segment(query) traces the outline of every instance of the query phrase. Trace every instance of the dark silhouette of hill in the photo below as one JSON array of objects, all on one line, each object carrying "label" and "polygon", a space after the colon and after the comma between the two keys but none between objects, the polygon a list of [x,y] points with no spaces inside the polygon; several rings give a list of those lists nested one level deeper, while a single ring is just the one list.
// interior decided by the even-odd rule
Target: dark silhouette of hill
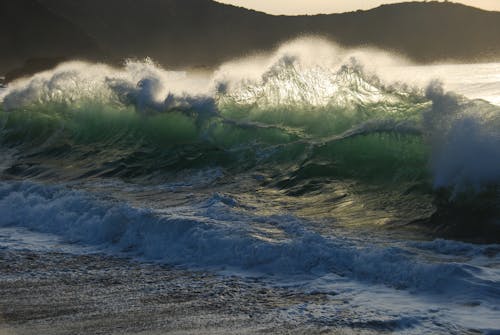
[{"label": "dark silhouette of hill", "polygon": [[31,58],[91,58],[116,63],[127,57],[150,57],[167,67],[212,66],[229,59],[257,51],[269,49],[286,40],[302,35],[317,34],[328,38],[346,46],[372,46],[401,53],[418,62],[451,61],[472,62],[500,59],[500,12],[490,12],[450,2],[414,2],[380,6],[371,10],[341,14],[306,16],[275,16],[205,0],[3,0],[0,5],[2,22],[0,34],[4,50],[12,50],[0,55],[0,70],[8,67],[4,64],[12,64],[12,58],[23,62]]},{"label": "dark silhouette of hill", "polygon": [[53,64],[63,59],[76,57],[91,58],[99,58],[103,57],[97,45],[82,29],[65,18],[52,12],[44,5],[35,0],[2,0],[0,4],[0,74],[10,69],[17,67],[30,60],[28,66],[39,67],[43,64]]},{"label": "dark silhouette of hill", "polygon": [[369,11],[363,11],[334,15],[326,15],[315,17],[314,27],[318,33],[324,34],[345,45],[352,46],[365,44],[399,52],[418,62],[424,63],[448,60],[470,62],[500,59],[500,12],[486,11],[452,2],[410,2],[390,5],[384,5]]},{"label": "dark silhouette of hill", "polygon": [[276,17],[258,12],[232,6],[225,5],[209,0],[39,0],[54,11],[66,17],[80,26],[91,36],[109,53],[118,57],[150,57],[163,64],[174,66],[209,66],[234,57],[244,55],[254,50],[268,49],[283,41],[294,37],[301,32],[302,28],[297,26],[287,17]]}]

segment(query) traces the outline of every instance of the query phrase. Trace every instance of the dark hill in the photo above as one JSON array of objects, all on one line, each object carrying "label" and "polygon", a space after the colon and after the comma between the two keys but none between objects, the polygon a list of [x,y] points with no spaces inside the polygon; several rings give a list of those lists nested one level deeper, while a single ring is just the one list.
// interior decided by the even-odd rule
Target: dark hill
[{"label": "dark hill", "polygon": [[51,11],[44,5],[35,0],[2,0],[0,4],[0,74],[8,69],[20,66],[29,59],[29,66],[53,63],[65,58],[99,58],[103,57],[97,45],[82,29],[65,18]]},{"label": "dark hill", "polygon": [[151,57],[162,63],[173,66],[196,65],[200,66],[216,64],[224,60],[245,54],[253,50],[269,49],[281,41],[297,36],[303,29],[295,24],[293,18],[273,16],[232,6],[225,5],[208,0],[39,0],[52,9],[79,25],[104,47],[109,53],[119,57]]},{"label": "dark hill", "polygon": [[362,44],[366,44],[403,53],[418,62],[424,63],[449,60],[467,62],[472,62],[490,60],[500,60],[500,12],[486,11],[464,5],[448,2],[411,2],[389,5],[384,5],[369,11],[363,11],[334,15],[317,16],[314,20],[314,27],[317,31],[330,37],[345,45],[354,46]]},{"label": "dark hill", "polygon": [[[347,46],[369,45],[402,53],[419,62],[430,62],[448,60],[466,62],[500,60],[500,12],[490,12],[450,2],[415,2],[381,6],[372,10],[340,14],[308,16],[275,16],[205,0],[21,0],[3,0],[1,6],[10,8],[13,13],[1,17],[17,17],[9,20],[14,26],[0,32],[5,49],[22,50],[15,53],[22,61],[34,57],[73,57],[94,58],[117,62],[127,57],[151,57],[162,64],[171,67],[196,66],[212,66],[225,60],[259,50],[269,49],[281,42],[299,35],[316,34],[324,36]],[[39,19],[48,20],[48,12],[55,19],[47,26],[32,23]],[[23,2],[37,3],[38,9],[25,9],[16,4]],[[37,35],[23,32],[31,29],[46,37],[39,39]],[[5,68],[5,57],[2,53],[0,68]],[[24,27],[20,36],[16,29],[20,26]],[[58,30],[58,34],[49,33],[49,29]],[[35,55],[29,52],[36,49]]]}]

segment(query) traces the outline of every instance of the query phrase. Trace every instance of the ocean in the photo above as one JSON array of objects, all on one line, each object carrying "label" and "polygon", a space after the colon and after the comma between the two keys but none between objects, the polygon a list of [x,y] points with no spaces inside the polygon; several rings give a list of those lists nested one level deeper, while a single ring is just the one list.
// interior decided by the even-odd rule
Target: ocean
[{"label": "ocean", "polygon": [[214,71],[169,71],[149,60],[129,60],[120,68],[77,61],[61,64],[57,68],[12,82],[0,91],[0,253],[26,249],[38,253],[58,252],[66,255],[100,254],[131,259],[143,264],[159,263],[190,271],[207,271],[217,276],[257,281],[272,290],[300,292],[306,296],[323,295],[327,299],[299,302],[272,309],[284,321],[361,332],[408,334],[499,334],[500,326],[500,63],[415,65],[398,56],[374,50],[347,50],[323,41],[305,39],[287,43],[271,53],[251,56],[223,64]]}]

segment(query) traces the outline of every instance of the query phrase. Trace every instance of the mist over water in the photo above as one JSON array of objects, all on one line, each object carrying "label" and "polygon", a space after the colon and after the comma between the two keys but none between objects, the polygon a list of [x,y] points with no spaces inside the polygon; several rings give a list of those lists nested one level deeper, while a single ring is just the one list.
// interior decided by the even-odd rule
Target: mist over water
[{"label": "mist over water", "polygon": [[[109,253],[123,252],[140,258],[189,267],[259,276],[275,285],[295,285],[306,292],[335,290],[345,298],[378,301],[381,305],[369,311],[366,303],[351,307],[366,322],[392,317],[391,331],[409,333],[462,333],[468,331],[497,331],[500,294],[497,245],[476,245],[469,242],[498,243],[500,214],[500,124],[499,89],[500,64],[416,66],[399,57],[370,49],[347,50],[314,37],[289,42],[271,53],[256,55],[222,64],[216,70],[205,73],[170,71],[158,67],[153,60],[128,61],[120,68],[74,61],[17,81],[0,91],[2,178],[0,190],[1,227],[19,227],[60,236],[70,243],[96,246]],[[451,234],[465,241],[444,240]],[[391,301],[395,307],[384,306],[383,301]]]}]

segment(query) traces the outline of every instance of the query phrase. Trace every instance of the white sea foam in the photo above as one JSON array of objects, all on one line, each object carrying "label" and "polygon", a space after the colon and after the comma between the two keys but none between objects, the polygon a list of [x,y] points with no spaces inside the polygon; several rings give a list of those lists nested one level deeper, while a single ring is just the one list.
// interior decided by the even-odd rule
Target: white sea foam
[{"label": "white sea foam", "polygon": [[306,228],[306,223],[291,216],[261,216],[253,215],[235,200],[225,195],[217,194],[199,203],[160,210],[134,208],[124,203],[103,202],[90,194],[79,191],[72,191],[62,187],[48,186],[26,182],[3,182],[0,189],[0,211],[4,213],[0,219],[1,227],[20,226],[39,232],[50,233],[64,237],[68,242],[96,245],[107,245],[111,250],[124,251],[152,260],[160,260],[170,263],[214,268],[233,267],[237,269],[278,275],[333,274],[344,276],[360,281],[384,284],[390,287],[444,294],[456,294],[457,289],[480,295],[485,289],[493,300],[500,298],[500,288],[498,284],[488,285],[474,275],[483,269],[457,263],[439,263],[422,261],[404,249],[397,247],[382,248],[368,244],[361,246],[347,239],[325,237]]}]

